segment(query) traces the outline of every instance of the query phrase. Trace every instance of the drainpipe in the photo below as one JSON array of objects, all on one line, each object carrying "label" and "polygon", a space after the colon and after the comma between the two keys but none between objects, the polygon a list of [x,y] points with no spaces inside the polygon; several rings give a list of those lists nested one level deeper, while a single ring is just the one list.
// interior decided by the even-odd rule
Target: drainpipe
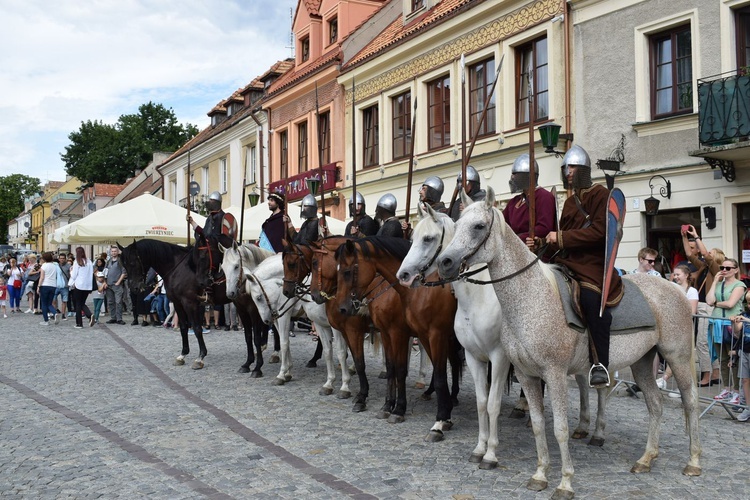
[{"label": "drainpipe", "polygon": [[[259,155],[260,159],[259,164],[259,176],[260,181],[258,183],[260,186],[260,201],[263,202],[264,201],[263,176],[264,167],[263,140],[263,129],[262,125],[259,120],[255,117],[255,113],[262,111],[261,107],[259,107],[252,111],[250,115],[257,125],[259,129]],[[270,158],[269,161],[270,164]]]}]

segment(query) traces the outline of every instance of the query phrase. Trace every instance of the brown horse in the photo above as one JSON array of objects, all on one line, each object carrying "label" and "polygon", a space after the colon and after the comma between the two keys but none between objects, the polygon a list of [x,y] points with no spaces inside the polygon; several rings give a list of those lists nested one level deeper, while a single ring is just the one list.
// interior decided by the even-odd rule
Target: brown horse
[{"label": "brown horse", "polygon": [[[336,303],[325,299],[320,292],[323,278],[322,267],[319,261],[314,262],[314,256],[316,252],[321,255],[330,254],[330,262],[328,272],[327,284],[333,283],[333,290],[327,289],[333,296],[335,294],[336,274],[333,252],[347,238],[341,237],[330,237],[319,242],[313,242],[309,245],[286,244],[283,251],[284,277],[283,292],[285,296],[292,297],[299,293],[309,292],[301,287],[308,275],[312,276],[309,293],[318,304],[326,303],[326,312],[330,325],[343,334],[349,349],[352,354],[360,384],[360,389],[354,400],[352,412],[363,412],[366,408],[366,403],[369,393],[369,384],[365,371],[364,346],[364,337],[369,327],[369,319],[361,316],[347,316],[340,313]],[[339,394],[339,397],[350,397],[352,394],[346,395]]]},{"label": "brown horse", "polygon": [[457,389],[462,366],[458,344],[453,327],[457,304],[449,287],[420,288],[412,289],[399,286],[396,274],[410,247],[410,242],[398,238],[373,236],[359,240],[349,240],[340,246],[336,253],[338,267],[336,300],[342,313],[349,315],[358,314],[361,308],[366,306],[376,327],[381,331],[386,352],[386,366],[388,377],[388,395],[381,415],[392,423],[403,422],[406,408],[406,378],[411,350],[410,337],[415,336],[419,338],[433,364],[433,383],[437,398],[437,412],[436,421],[425,440],[433,442],[443,440],[445,430],[452,428],[451,415],[454,402],[448,388],[447,363],[451,362],[454,388]]}]

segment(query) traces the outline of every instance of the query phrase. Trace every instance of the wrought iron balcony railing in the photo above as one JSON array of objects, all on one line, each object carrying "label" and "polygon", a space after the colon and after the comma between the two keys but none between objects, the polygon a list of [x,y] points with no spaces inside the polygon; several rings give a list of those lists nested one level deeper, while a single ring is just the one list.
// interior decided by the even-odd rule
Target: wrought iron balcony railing
[{"label": "wrought iron balcony railing", "polygon": [[710,147],[746,140],[750,135],[750,75],[734,72],[722,74],[698,80],[699,120],[699,141],[701,146]]}]

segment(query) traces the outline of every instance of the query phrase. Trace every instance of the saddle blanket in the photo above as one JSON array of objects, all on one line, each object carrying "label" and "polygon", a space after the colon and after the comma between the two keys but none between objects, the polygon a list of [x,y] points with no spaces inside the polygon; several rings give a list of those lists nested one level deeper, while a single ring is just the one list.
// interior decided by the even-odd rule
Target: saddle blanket
[{"label": "saddle blanket", "polygon": [[[642,292],[635,284],[627,280],[623,280],[624,292],[621,302],[615,307],[611,309],[612,316],[611,335],[632,333],[643,330],[654,329],[656,325],[653,313]],[[584,333],[586,328],[583,320],[576,312],[572,303],[571,289],[569,281],[572,279],[557,268],[551,266],[555,276],[567,322],[570,327]]]}]

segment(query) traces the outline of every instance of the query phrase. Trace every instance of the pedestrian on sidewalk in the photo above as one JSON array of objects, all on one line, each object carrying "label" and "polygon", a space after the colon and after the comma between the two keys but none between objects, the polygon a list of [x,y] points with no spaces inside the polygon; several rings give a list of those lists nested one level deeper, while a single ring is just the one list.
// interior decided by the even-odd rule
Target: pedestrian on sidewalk
[{"label": "pedestrian on sidewalk", "polygon": [[75,259],[72,266],[68,283],[72,297],[73,307],[75,315],[75,328],[83,328],[82,317],[84,313],[89,318],[94,317],[86,304],[86,300],[92,289],[92,283],[93,267],[92,263],[86,256],[84,249],[77,246]]},{"label": "pedestrian on sidewalk", "polygon": [[40,294],[40,298],[43,320],[40,324],[44,326],[49,325],[49,313],[56,324],[58,321],[56,309],[52,306],[57,284],[57,275],[59,268],[53,261],[53,254],[50,252],[44,252],[42,256],[43,263],[41,268],[41,272],[38,289]]},{"label": "pedestrian on sidewalk", "polygon": [[7,318],[7,310],[6,306],[8,295],[6,282],[4,278],[0,277],[0,307],[2,310],[3,318]]}]

